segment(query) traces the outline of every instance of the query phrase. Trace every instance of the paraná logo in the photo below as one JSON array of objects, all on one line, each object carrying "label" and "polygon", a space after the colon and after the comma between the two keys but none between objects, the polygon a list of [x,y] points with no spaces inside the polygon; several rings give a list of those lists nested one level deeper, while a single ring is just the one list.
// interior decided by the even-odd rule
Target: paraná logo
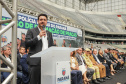
[{"label": "paran\u00e1 logo", "polygon": [[63,69],[62,72],[63,77],[66,73],[66,70]]}]

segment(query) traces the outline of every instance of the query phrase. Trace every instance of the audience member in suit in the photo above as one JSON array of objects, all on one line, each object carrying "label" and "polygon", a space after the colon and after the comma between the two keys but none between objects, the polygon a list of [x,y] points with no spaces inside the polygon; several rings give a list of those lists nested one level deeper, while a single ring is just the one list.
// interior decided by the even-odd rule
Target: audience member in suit
[{"label": "audience member in suit", "polygon": [[105,79],[110,79],[110,71],[109,66],[106,61],[103,55],[103,53],[101,49],[98,51],[98,58],[102,64],[106,67],[106,75]]},{"label": "audience member in suit", "polygon": [[[86,75],[84,74],[87,70],[87,75],[88,79],[91,79],[94,73],[94,70],[90,68],[87,68],[87,66],[82,56],[82,48],[79,48],[77,51],[76,55],[75,56],[77,60],[79,66],[79,70],[82,71],[82,74]],[[96,80],[95,79],[95,83],[99,84],[100,83]]]},{"label": "audience member in suit", "polygon": [[23,72],[22,76],[22,80],[23,84],[29,84],[29,76],[28,67],[27,60],[28,54],[27,54],[23,55],[24,56],[20,59],[20,63],[22,67],[22,74]]},{"label": "audience member in suit", "polygon": [[124,64],[124,62],[122,58],[118,53],[118,50],[114,49],[113,50],[113,55],[117,60],[120,64],[120,66],[121,68]]},{"label": "audience member in suit", "polygon": [[[72,84],[83,84],[82,77],[82,73],[79,69],[78,63],[75,56],[75,51],[74,51],[69,54],[71,55],[70,58],[71,72],[71,76]],[[86,78],[84,77],[86,80],[87,78],[86,76]]]},{"label": "audience member in suit", "polygon": [[40,77],[41,73],[41,66],[40,68],[41,64],[41,61],[40,60],[42,59],[38,58],[30,58],[31,55],[32,57],[32,55],[44,50],[48,48],[49,47],[53,46],[53,42],[52,33],[46,30],[43,30],[43,27],[47,25],[47,18],[48,18],[46,14],[42,14],[38,15],[38,21],[37,19],[38,25],[36,28],[30,29],[27,31],[25,42],[26,47],[30,47],[30,48],[27,59],[28,63],[30,66],[29,70],[30,74],[30,84],[40,84],[41,82],[41,75]]},{"label": "audience member in suit", "polygon": [[[10,63],[11,61],[11,55],[10,57],[11,52],[11,48],[8,46],[4,46],[3,49],[3,55]],[[9,76],[10,72],[1,72],[2,76],[3,76],[3,80],[7,78]],[[17,78],[20,79],[16,81],[21,81],[22,77],[22,73],[17,71]],[[11,68],[9,67],[4,63],[2,61],[2,63],[1,67],[4,68]],[[17,84],[21,84],[21,82],[17,82]]]},{"label": "audience member in suit", "polygon": [[96,49],[94,49],[93,52],[93,56],[95,60],[96,61],[100,71],[100,77],[102,78],[106,77],[106,67],[102,64],[98,58],[98,54]]},{"label": "audience member in suit", "polygon": [[[3,55],[10,63],[11,61],[11,57],[10,56],[11,52],[11,48],[8,46],[4,46],[3,49]],[[8,72],[1,72],[2,77],[2,81],[3,81],[8,77],[10,73]],[[6,64],[1,61],[2,62],[1,67],[4,68],[9,68]],[[11,82],[7,83],[10,84],[10,83]]]},{"label": "audience member in suit", "polygon": [[[121,52],[117,51],[118,53],[118,58],[119,56],[121,60],[122,59],[124,62],[125,64],[125,59],[124,52]],[[121,68],[122,69],[126,69],[124,67],[124,63]]]},{"label": "audience member in suit", "polygon": [[110,67],[111,73],[111,75],[114,75],[115,70],[114,69],[115,66],[116,68],[117,64],[110,59],[108,53],[107,55],[108,51],[106,48],[104,51],[104,55],[103,55],[107,63]]},{"label": "audience member in suit", "polygon": [[21,68],[20,60],[23,56],[25,53],[25,47],[21,46],[19,49],[19,54],[17,56],[17,71],[22,71],[22,66]]},{"label": "audience member in suit", "polygon": [[27,63],[27,59],[29,50],[29,48],[27,48],[27,53],[21,57],[23,58],[20,59],[20,63],[22,68],[22,74],[23,72],[22,76],[22,80],[23,84],[29,84],[29,75],[28,68],[29,68]]},{"label": "audience member in suit", "polygon": [[[22,67],[20,63],[20,59],[22,58],[25,53],[25,47],[23,46],[22,45],[19,49],[19,54],[17,56],[17,72],[23,73],[22,72]],[[21,84],[22,80],[22,77],[21,79],[19,78],[18,77],[17,83],[20,84]]]},{"label": "audience member in suit", "polygon": [[109,52],[106,54],[108,54],[110,59],[118,65],[115,67],[115,70],[118,70],[115,72],[121,72],[119,71],[120,69],[120,62],[118,62],[118,61],[112,54],[112,52],[113,54],[112,49],[108,49]]},{"label": "audience member in suit", "polygon": [[[99,67],[95,65],[93,65],[93,64],[89,57],[90,53],[90,49],[87,48],[85,54],[83,54],[83,57],[88,67],[94,69],[95,73],[94,71],[93,78],[93,80],[96,80],[97,77],[97,81],[102,82],[103,82],[103,79],[100,79],[100,74]],[[104,75],[102,75],[104,77],[105,73],[103,70],[102,74],[104,73]]]}]

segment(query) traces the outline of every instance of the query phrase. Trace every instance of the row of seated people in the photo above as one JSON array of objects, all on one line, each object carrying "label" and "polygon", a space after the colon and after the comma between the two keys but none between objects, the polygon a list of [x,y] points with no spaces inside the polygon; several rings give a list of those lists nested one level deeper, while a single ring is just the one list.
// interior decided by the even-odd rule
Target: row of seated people
[{"label": "row of seated people", "polygon": [[[27,58],[29,50],[28,48],[27,50],[27,54],[25,48],[25,47],[21,46],[19,49],[19,53],[17,55],[17,84],[29,84],[29,76],[28,69]],[[11,61],[11,57],[12,59],[11,52],[11,47],[9,46],[4,46],[2,49],[1,53],[10,63]],[[3,82],[10,74],[10,72],[1,72],[1,82]],[[4,68],[11,68],[9,67],[3,62],[1,62],[1,67]],[[10,83],[11,82],[7,83],[10,84]]]},{"label": "row of seated people", "polygon": [[[98,83],[105,81],[105,79],[111,79],[110,74],[113,75],[115,74],[113,73],[119,72],[121,66],[122,68],[124,64],[124,62],[122,58],[117,50],[107,49],[104,50],[105,53],[103,54],[102,50],[99,50],[98,55],[97,57],[97,51],[98,50],[94,49],[92,54],[92,49],[90,50],[88,49],[84,50],[81,48],[80,48],[76,51],[71,52],[71,67],[72,71],[71,72],[72,80],[72,84],[82,84],[83,82],[89,84],[91,80],[96,84],[100,84]],[[29,75],[30,77],[28,70],[27,57],[28,55],[26,54],[29,52],[29,49],[27,49],[27,53],[26,52],[25,47],[21,46],[19,49],[19,54],[17,54],[17,84],[29,84]],[[9,46],[4,46],[2,49],[1,53],[7,60],[11,62],[11,47]],[[2,72],[1,75],[1,80],[2,82],[7,78],[10,73],[8,72]],[[9,68],[5,63],[1,62],[2,66],[2,68]],[[77,76],[76,78],[76,74],[78,74]]]},{"label": "row of seated people", "polygon": [[92,49],[88,49],[88,47],[85,51],[83,48],[80,48],[76,51],[71,52],[70,56],[71,60],[70,63],[71,61],[71,74],[72,84],[89,84],[93,83],[94,84],[100,84],[101,82],[105,82],[107,80],[111,79],[111,75],[115,75],[115,73],[119,73],[120,72],[120,68],[124,68],[124,60],[121,56],[121,54],[119,54],[118,50],[114,49],[105,49],[104,51],[104,55],[103,52],[100,48],[98,51],[98,53],[96,49],[93,49],[93,52]]}]

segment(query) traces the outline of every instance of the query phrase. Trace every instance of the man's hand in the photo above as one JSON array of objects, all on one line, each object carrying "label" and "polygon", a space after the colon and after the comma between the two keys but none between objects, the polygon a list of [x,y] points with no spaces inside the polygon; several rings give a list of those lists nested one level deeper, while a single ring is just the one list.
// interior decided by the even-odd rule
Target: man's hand
[{"label": "man's hand", "polygon": [[44,30],[42,30],[39,34],[40,37],[45,36],[46,36],[46,31]]}]

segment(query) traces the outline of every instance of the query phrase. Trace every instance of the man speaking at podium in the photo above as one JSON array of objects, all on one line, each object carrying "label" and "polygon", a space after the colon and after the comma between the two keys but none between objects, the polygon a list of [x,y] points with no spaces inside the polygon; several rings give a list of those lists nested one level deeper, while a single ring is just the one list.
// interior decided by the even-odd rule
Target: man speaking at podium
[{"label": "man speaking at podium", "polygon": [[30,83],[31,84],[41,84],[41,59],[39,58],[30,58],[30,56],[46,49],[51,46],[53,46],[53,42],[52,33],[49,33],[51,32],[45,30],[45,26],[47,25],[47,15],[45,14],[41,14],[39,15],[38,16],[38,21],[37,19],[38,25],[38,27],[31,29],[28,30],[26,36],[26,47],[30,47],[30,50],[29,51],[27,60],[30,67],[29,67]]}]

